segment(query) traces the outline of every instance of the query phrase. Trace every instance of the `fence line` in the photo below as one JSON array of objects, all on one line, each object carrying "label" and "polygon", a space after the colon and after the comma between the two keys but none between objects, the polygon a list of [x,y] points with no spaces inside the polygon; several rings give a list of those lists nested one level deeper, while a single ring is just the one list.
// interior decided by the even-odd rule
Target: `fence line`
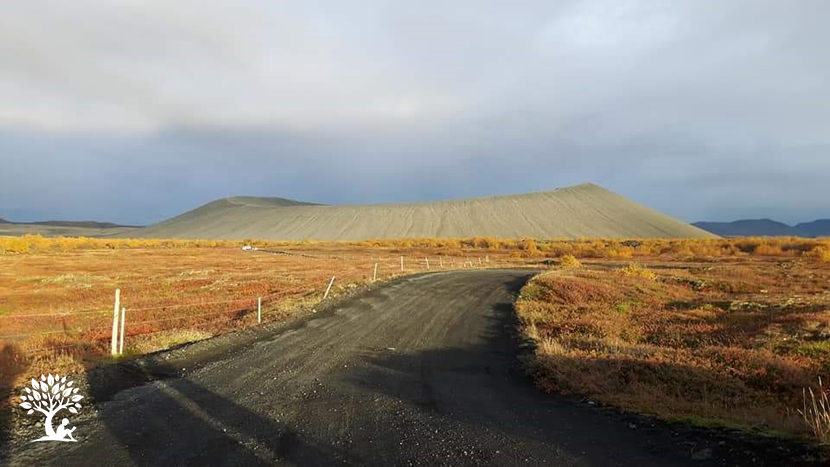
[{"label": "fence line", "polygon": [[[29,337],[45,335],[56,334],[60,334],[79,333],[88,332],[93,330],[97,330],[99,328],[87,328],[83,329],[80,328],[76,329],[64,329],[53,331],[42,332],[32,333],[14,334],[6,335],[0,335],[0,339],[4,339],[24,337]],[[100,329],[106,329],[105,327]]]},{"label": "fence line", "polygon": [[139,321],[128,323],[132,326],[135,325],[176,320],[177,319],[185,319],[195,317],[213,315],[221,314],[226,313],[245,312],[245,314],[253,312],[253,309],[249,310],[224,310],[220,311],[203,313],[195,314],[189,314],[181,316]]},{"label": "fence line", "polygon": [[[53,351],[74,348],[78,348],[80,351],[86,345],[82,341],[73,343],[56,346],[40,347],[27,352],[30,355],[41,355],[45,353]],[[154,331],[131,334],[132,337],[139,336],[145,336],[172,331],[169,329],[161,329]],[[87,329],[89,330],[84,330],[85,333],[95,329]],[[215,320],[205,324],[217,322]],[[103,344],[103,340],[102,342],[99,344]]]},{"label": "fence line", "polygon": [[212,305],[217,304],[230,303],[238,301],[250,300],[250,298],[241,298],[235,299],[209,302],[194,302],[182,304],[168,305],[164,305],[151,307],[135,308],[130,307],[130,311],[134,312],[139,311],[147,311],[165,309],[179,308],[186,307],[196,307],[206,305]]},{"label": "fence line", "polygon": [[[85,309],[87,310],[75,311],[69,310],[53,313],[18,314],[6,315],[0,316],[0,319],[4,319],[25,318],[36,317],[73,316],[81,314],[101,314],[110,313],[109,309],[98,309],[94,311],[88,311],[92,309]],[[251,300],[248,298],[242,298],[240,299],[233,299],[220,301],[204,302],[193,302],[181,304],[167,305],[163,305],[151,307],[130,308],[131,312],[189,307],[196,307],[204,305],[212,305],[226,303],[237,301]],[[279,294],[282,292],[275,292],[262,297],[271,297]],[[107,305],[101,305],[102,308],[109,306]]]},{"label": "fence line", "polygon": [[[86,311],[77,311],[77,312],[69,310],[69,311],[58,312],[54,313],[45,313],[27,314],[19,315],[17,314],[0,316],[0,319],[9,318],[41,317],[52,316],[63,316],[84,314],[107,313],[110,311],[108,310]],[[103,307],[108,305],[102,305]]]},{"label": "fence line", "polygon": [[[242,298],[240,299],[233,299],[220,301],[204,302],[194,302],[182,304],[168,305],[163,305],[154,307],[130,308],[131,312],[142,311],[147,311],[187,307],[196,307],[206,305],[211,305],[236,302],[237,301],[252,300],[249,298]],[[22,314],[2,315],[0,319],[4,319],[38,317],[49,317],[58,316],[69,317],[81,314],[101,314],[110,313],[110,310],[99,310],[94,312],[88,311],[66,311],[55,313]],[[279,293],[273,293],[262,297],[271,297]]]}]

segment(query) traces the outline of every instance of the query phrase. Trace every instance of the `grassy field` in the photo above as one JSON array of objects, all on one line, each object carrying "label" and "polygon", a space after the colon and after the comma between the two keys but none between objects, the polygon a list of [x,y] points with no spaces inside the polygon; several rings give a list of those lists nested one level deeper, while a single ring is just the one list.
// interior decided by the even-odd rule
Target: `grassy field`
[{"label": "grassy field", "polygon": [[813,254],[799,257],[743,256],[703,260],[654,258],[639,265],[628,262],[589,261],[552,270],[533,279],[523,288],[517,307],[524,333],[536,342],[535,356],[528,366],[539,385],[549,391],[573,395],[643,413],[707,424],[733,426],[794,435],[812,434],[827,442],[826,410],[817,405],[820,429],[812,431],[809,425],[816,422],[809,391],[805,410],[805,388],[812,388],[817,399],[821,397],[819,377],[828,382],[830,373],[830,263]]},{"label": "grassy field", "polygon": [[[799,413],[803,388],[813,386],[830,366],[830,312],[830,241],[809,239],[585,240],[580,241],[488,238],[384,240],[340,243],[23,237],[0,237],[0,387],[10,387],[40,372],[72,373],[109,360],[114,289],[121,289],[121,302],[127,311],[125,355],[137,355],[255,325],[257,297],[263,298],[263,322],[282,320],[319,302],[331,276],[335,275],[334,296],[372,280],[376,262],[379,280],[410,273],[439,269],[525,266],[549,270],[526,287],[518,307],[527,333],[539,342],[533,373],[544,387],[634,409],[669,416],[704,419],[797,433],[804,429]],[[648,270],[630,266],[635,261],[648,265]],[[256,251],[242,251],[246,243],[260,248]]]}]

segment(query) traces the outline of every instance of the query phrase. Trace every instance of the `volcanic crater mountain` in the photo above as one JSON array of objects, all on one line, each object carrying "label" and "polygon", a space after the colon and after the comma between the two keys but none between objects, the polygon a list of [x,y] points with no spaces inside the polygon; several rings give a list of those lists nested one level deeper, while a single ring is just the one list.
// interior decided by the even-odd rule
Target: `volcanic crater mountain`
[{"label": "volcanic crater mountain", "polygon": [[359,205],[323,205],[280,198],[234,197],[217,200],[162,222],[130,232],[129,236],[164,238],[198,238],[312,240],[358,240],[392,238],[404,238],[489,236],[507,238],[529,237],[546,238],[585,238],[592,237],[621,238],[652,238],[656,237],[693,238],[715,237],[710,233],[641,205],[594,184],[583,184],[548,191],[526,194],[463,199],[436,202]]}]

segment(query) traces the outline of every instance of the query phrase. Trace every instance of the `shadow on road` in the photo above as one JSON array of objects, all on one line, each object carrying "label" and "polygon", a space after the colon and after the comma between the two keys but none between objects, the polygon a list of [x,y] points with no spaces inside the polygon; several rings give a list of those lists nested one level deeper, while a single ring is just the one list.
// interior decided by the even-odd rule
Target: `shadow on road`
[{"label": "shadow on road", "polygon": [[10,344],[0,347],[0,463],[5,462],[5,458],[8,454],[13,433],[13,399],[15,395],[13,386],[14,382],[19,375],[23,373],[28,365],[26,358],[18,351],[16,346]]},{"label": "shadow on road", "polygon": [[[106,427],[107,435],[115,439],[101,442],[100,459],[105,466],[125,452],[135,465],[269,465],[278,461],[309,465],[331,465],[345,462],[350,459],[330,446],[313,443],[273,419],[254,412],[184,378],[157,381],[149,386],[140,387],[119,393],[112,401],[103,405],[98,417]],[[89,449],[85,449],[82,458],[62,457],[61,461],[90,463]],[[90,387],[93,396],[109,396],[111,386]],[[148,379],[156,377],[159,372],[176,372],[171,368],[155,367],[152,374],[146,375]]]}]

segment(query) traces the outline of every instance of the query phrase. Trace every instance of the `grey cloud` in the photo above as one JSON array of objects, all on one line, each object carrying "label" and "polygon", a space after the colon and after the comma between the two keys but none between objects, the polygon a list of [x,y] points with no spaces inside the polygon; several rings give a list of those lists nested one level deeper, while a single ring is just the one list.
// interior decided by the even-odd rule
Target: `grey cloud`
[{"label": "grey cloud", "polygon": [[247,2],[33,1],[8,6],[0,22],[0,174],[0,218],[95,218],[125,222],[153,222],[217,197],[241,194],[282,196],[324,202],[357,202],[422,200],[539,190],[584,181],[597,182],[656,208],[688,220],[769,216],[791,221],[830,216],[826,173],[830,173],[829,66],[825,49],[830,37],[823,23],[830,8],[826,1],[632,1],[410,2],[368,1]]}]

